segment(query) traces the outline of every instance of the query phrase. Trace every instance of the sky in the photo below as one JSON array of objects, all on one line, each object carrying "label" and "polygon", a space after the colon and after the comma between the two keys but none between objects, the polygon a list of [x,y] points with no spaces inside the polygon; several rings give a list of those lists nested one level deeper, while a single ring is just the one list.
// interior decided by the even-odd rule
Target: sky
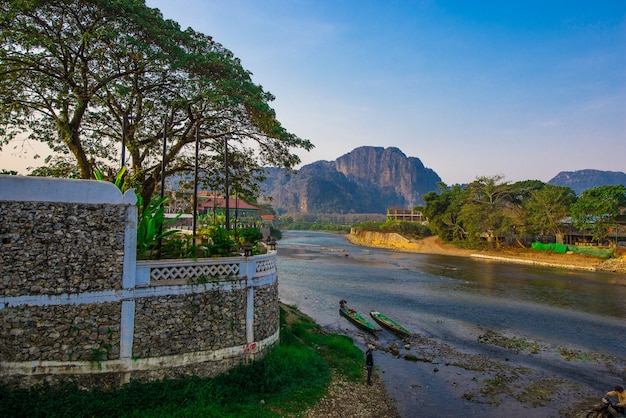
[{"label": "sky", "polygon": [[[592,169],[626,172],[626,0],[459,1],[409,0],[146,0],[147,6],[160,9],[165,17],[210,36],[232,52],[252,75],[253,81],[277,97],[271,104],[284,128],[316,145],[312,151],[297,150],[303,165],[320,160],[334,160],[360,146],[397,147],[409,157],[419,158],[426,167],[435,171],[446,184],[467,183],[478,177],[501,175],[509,182],[533,179],[548,181],[562,171]],[[0,167],[4,167],[9,147],[0,154]]]}]

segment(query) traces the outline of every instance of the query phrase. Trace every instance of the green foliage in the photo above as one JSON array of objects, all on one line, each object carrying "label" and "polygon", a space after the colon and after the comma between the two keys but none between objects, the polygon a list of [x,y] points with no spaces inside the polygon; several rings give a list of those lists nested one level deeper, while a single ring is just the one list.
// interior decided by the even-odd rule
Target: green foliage
[{"label": "green foliage", "polygon": [[162,239],[161,256],[164,258],[189,258],[204,257],[204,247],[200,244],[194,243],[192,235],[186,234],[172,234]]},{"label": "green foliage", "polygon": [[422,210],[429,221],[429,227],[433,232],[446,241],[453,242],[468,248],[481,248],[493,243],[499,247],[504,239],[515,240],[519,243],[518,235],[557,235],[563,233],[564,222],[570,215],[574,221],[574,226],[583,232],[590,231],[594,240],[601,242],[607,238],[610,230],[614,226],[617,217],[626,206],[626,189],[623,185],[611,186],[603,186],[586,190],[578,200],[575,193],[570,187],[555,186],[532,180],[509,184],[503,181],[501,175],[492,177],[481,177],[464,187],[457,186],[449,187],[443,183],[439,183],[439,191],[429,193],[424,196],[425,206]]},{"label": "green foliage", "polygon": [[274,237],[276,239],[281,239],[282,237],[282,231],[278,229],[273,226],[270,226],[270,236]]},{"label": "green foliage", "polygon": [[459,217],[463,203],[463,190],[458,184],[449,188],[444,182],[438,183],[439,191],[427,193],[423,198],[426,204],[423,210],[423,213],[429,221],[429,227],[431,231],[445,241],[452,242],[460,242],[466,239],[468,234]]},{"label": "green foliage", "polygon": [[254,227],[249,227],[238,230],[238,234],[244,243],[248,243],[252,245],[257,245],[263,236],[258,228]]},{"label": "green foliage", "polygon": [[[128,188],[125,175],[126,173],[126,167],[122,167],[117,173],[114,178],[110,179],[110,180],[119,190],[123,192],[129,189]],[[99,170],[94,170],[94,178],[100,181],[104,181],[106,180],[103,173]]]},{"label": "green foliage", "polygon": [[423,238],[431,235],[430,229],[426,225],[419,223],[405,221],[395,220],[389,220],[382,224],[380,228],[382,232],[390,232],[397,233],[406,237],[417,239]]},{"label": "green foliage", "polygon": [[486,241],[491,245],[500,246],[501,242],[500,237],[509,232],[515,223],[510,209],[511,197],[511,188],[508,183],[502,182],[502,176],[495,176],[491,177],[480,177],[463,189],[463,200],[461,209],[457,219],[462,223],[467,233],[466,239],[475,245],[479,245]]},{"label": "green foliage", "polygon": [[609,228],[615,225],[615,220],[625,206],[626,208],[626,187],[622,185],[614,185],[612,186],[602,186],[585,190],[577,201],[571,205],[571,215],[574,220],[574,224],[578,229],[585,230],[590,229],[593,235],[593,240],[600,242],[605,239],[608,235]]},{"label": "green foliage", "polygon": [[[180,218],[181,214],[169,219],[165,215],[165,204],[169,198],[165,197],[161,198],[155,197],[146,205],[143,204],[143,199],[141,195],[137,193],[137,201],[139,222],[137,228],[137,253],[139,257],[145,258],[148,251],[154,249],[161,243],[163,239],[171,235],[178,233],[180,231],[174,229],[166,230],[165,227]],[[195,246],[191,241],[184,238],[179,240],[172,239],[167,242],[167,250],[171,256],[182,256],[184,253],[187,256],[195,256]],[[111,181],[123,192],[128,188],[126,173],[126,167],[122,167]],[[101,171],[97,170],[94,173],[95,180],[106,181]]]},{"label": "green foliage", "polygon": [[531,233],[543,235],[551,234],[556,235],[562,233],[563,224],[562,222],[570,213],[569,208],[577,199],[575,192],[571,188],[562,186],[554,186],[546,183],[543,187],[533,190],[526,198],[522,200],[522,205],[524,209],[524,218],[525,230]]},{"label": "green foliage", "polygon": [[518,240],[518,235],[525,233],[537,233],[548,230],[552,231],[557,230],[561,222],[568,213],[564,212],[575,193],[569,188],[556,188],[535,180],[524,181],[511,184],[504,182],[501,175],[491,177],[480,177],[464,187],[457,185],[449,187],[443,183],[438,183],[439,191],[426,194],[423,198],[426,204],[422,211],[429,221],[429,226],[432,232],[444,240],[468,248],[501,247],[506,240]]},{"label": "green foliage", "polygon": [[145,206],[141,197],[139,195],[137,205],[139,208],[139,220],[137,230],[137,252],[140,257],[145,257],[148,250],[155,250],[160,240],[168,236],[180,232],[177,230],[167,230],[166,226],[176,220],[180,215],[175,218],[169,219],[165,217],[165,209],[164,205],[167,200],[166,196],[162,197],[156,196]]},{"label": "green foliage", "polygon": [[133,380],[120,389],[107,391],[100,389],[89,391],[81,390],[74,382],[52,386],[46,383],[29,389],[22,389],[0,384],[0,412],[3,416],[18,417],[162,417],[166,416],[187,417],[268,417],[299,416],[310,406],[321,400],[330,381],[332,371],[351,380],[362,379],[363,354],[348,337],[320,332],[319,326],[293,308],[288,308],[293,319],[288,324],[285,320],[285,310],[281,307],[281,341],[264,359],[236,367],[229,372],[210,379],[191,376],[143,383]]},{"label": "green foliage", "polygon": [[233,237],[233,231],[229,231],[221,227],[212,225],[201,232],[209,239],[209,243],[203,245],[208,256],[230,256],[235,255],[238,247]]},{"label": "green foliage", "polygon": [[355,225],[355,227],[361,230],[366,231],[370,231],[375,232],[380,231],[381,225],[385,222],[383,221],[379,221],[369,220],[367,221],[361,222]]},{"label": "green foliage", "polygon": [[76,179],[80,179],[80,171],[75,161],[65,156],[49,156],[43,161],[48,165],[35,168],[28,174],[32,176],[45,177],[70,178]]},{"label": "green foliage", "polygon": [[409,238],[420,239],[431,235],[429,227],[420,223],[396,220],[388,220],[383,222],[377,221],[368,221],[362,222],[354,226],[357,230],[388,233],[396,233]]},{"label": "green foliage", "polygon": [[[45,162],[49,166],[35,170],[39,174],[92,178],[97,166],[105,172],[114,172],[119,165],[119,149],[124,135],[133,187],[149,202],[161,179],[161,161],[166,162],[166,175],[193,171],[194,164],[193,151],[198,126],[200,147],[199,164],[208,183],[222,186],[224,141],[217,140],[228,136],[235,190],[241,195],[256,195],[261,174],[260,166],[271,165],[291,169],[301,161],[292,149],[312,150],[313,144],[290,133],[281,125],[269,104],[275,97],[251,80],[251,75],[231,52],[208,36],[189,29],[183,31],[176,22],[164,19],[159,11],[146,6],[144,1],[128,0],[108,1],[104,0],[82,1],[49,0],[45,1],[5,1],[0,4],[0,95],[0,146],[25,133],[29,139],[46,143],[55,154],[63,156]],[[167,155],[162,155],[163,137],[167,137]],[[127,129],[121,130],[123,119]]]},{"label": "green foliage", "polygon": [[297,221],[292,218],[287,218],[277,223],[283,230],[307,230],[318,231],[341,232],[347,233],[351,230],[349,225],[338,224],[333,222],[320,220],[308,221],[301,220]]}]

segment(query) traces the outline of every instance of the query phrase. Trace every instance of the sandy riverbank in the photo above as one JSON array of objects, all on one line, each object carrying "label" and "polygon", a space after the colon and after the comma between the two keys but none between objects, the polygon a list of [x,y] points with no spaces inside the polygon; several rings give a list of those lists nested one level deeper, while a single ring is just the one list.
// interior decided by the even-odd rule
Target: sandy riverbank
[{"label": "sandy riverbank", "polygon": [[624,283],[626,286],[626,250],[617,250],[614,258],[604,261],[597,258],[574,253],[561,254],[548,251],[538,251],[527,248],[513,248],[497,251],[480,251],[461,248],[443,241],[436,236],[429,237],[419,240],[404,242],[394,242],[366,241],[355,235],[349,234],[345,237],[353,244],[358,245],[388,249],[397,251],[430,254],[438,254],[455,256],[472,257],[489,262],[504,262],[550,266],[572,269],[579,269],[593,271],[604,271],[625,274]]}]

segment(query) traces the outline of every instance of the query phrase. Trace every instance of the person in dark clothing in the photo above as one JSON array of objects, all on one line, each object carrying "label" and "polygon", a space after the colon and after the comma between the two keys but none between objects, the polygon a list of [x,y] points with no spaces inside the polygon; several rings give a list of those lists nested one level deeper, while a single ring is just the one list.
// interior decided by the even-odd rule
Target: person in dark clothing
[{"label": "person in dark clothing", "polygon": [[367,379],[367,383],[368,385],[372,385],[371,377],[373,366],[373,357],[372,352],[375,348],[375,346],[371,344],[368,344],[368,349],[365,354],[366,354],[366,359]]}]

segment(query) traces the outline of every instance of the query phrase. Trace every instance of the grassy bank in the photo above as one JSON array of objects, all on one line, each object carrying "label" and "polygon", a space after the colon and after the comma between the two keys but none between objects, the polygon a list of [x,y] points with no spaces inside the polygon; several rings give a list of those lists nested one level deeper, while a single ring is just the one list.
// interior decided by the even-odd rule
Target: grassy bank
[{"label": "grassy bank", "polygon": [[262,417],[297,416],[319,401],[326,392],[333,376],[339,376],[347,381],[359,381],[362,377],[363,353],[348,337],[324,332],[309,318],[301,314],[295,307],[281,306],[281,342],[261,361],[238,367],[229,373],[210,379],[191,377],[147,383],[132,382],[115,391],[82,391],[72,384],[56,387],[44,386],[28,389],[13,389],[0,385],[0,416],[23,417]]}]

